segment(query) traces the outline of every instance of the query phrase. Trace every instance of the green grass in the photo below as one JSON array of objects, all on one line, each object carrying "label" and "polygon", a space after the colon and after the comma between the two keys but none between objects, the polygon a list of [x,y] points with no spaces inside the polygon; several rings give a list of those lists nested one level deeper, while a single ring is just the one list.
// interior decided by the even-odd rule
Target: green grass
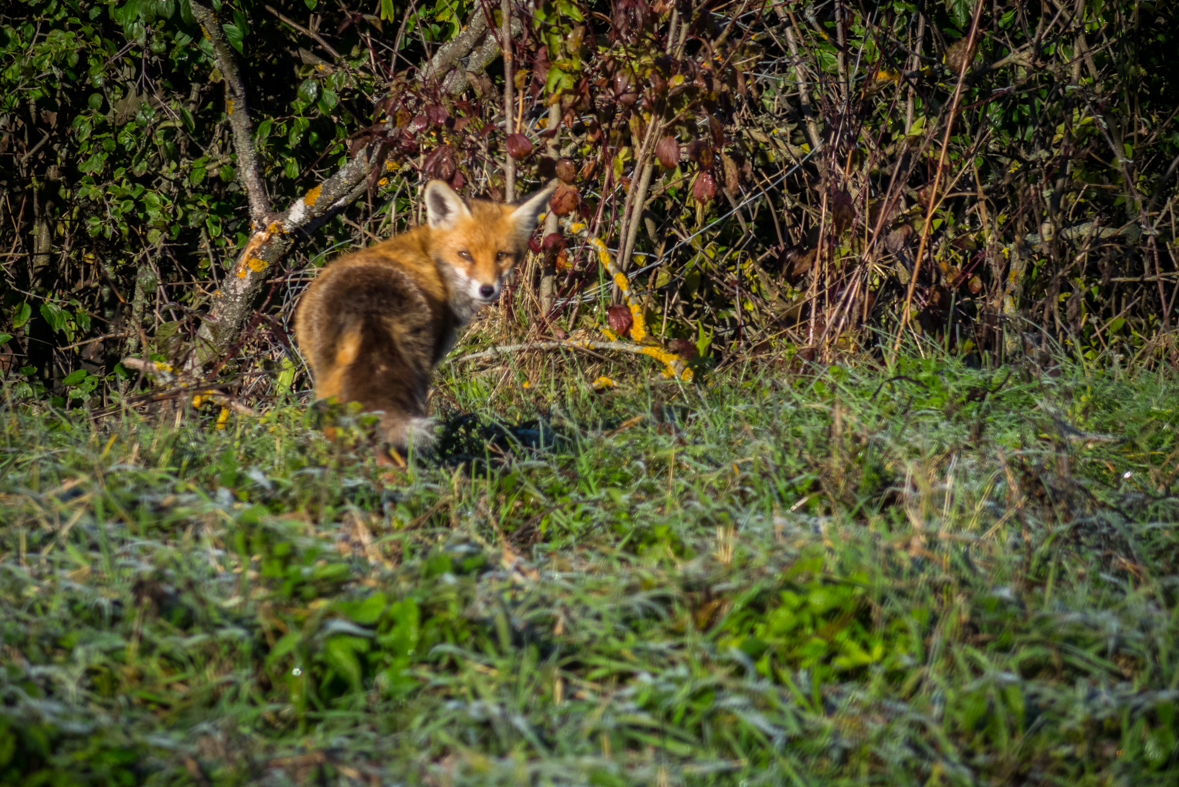
[{"label": "green grass", "polygon": [[526,388],[520,364],[480,373],[454,365],[442,368],[439,415],[466,428],[444,440],[443,455],[400,473],[375,463],[362,419],[330,444],[306,408],[293,403],[215,429],[213,412],[141,416],[131,412],[95,420],[8,404],[0,418],[0,784],[861,785],[1170,785],[1179,783],[1179,597],[1177,472],[1179,389],[1167,375],[1064,365],[975,372],[945,357],[881,371],[832,367],[743,369],[698,387],[640,382],[650,367],[635,366],[616,391],[593,394],[569,360],[552,357],[533,364]]}]

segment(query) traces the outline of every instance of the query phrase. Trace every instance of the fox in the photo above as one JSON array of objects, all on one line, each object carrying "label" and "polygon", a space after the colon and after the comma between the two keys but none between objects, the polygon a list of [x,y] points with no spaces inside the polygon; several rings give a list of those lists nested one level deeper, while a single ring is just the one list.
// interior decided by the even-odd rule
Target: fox
[{"label": "fox", "polygon": [[295,316],[295,342],[309,365],[316,398],[359,403],[361,410],[381,414],[379,423],[388,447],[403,458],[412,444],[418,451],[432,448],[433,424],[427,415],[427,398],[433,370],[454,345],[458,334],[482,308],[499,299],[505,278],[527,251],[528,240],[556,185],[555,181],[515,205],[480,199],[465,200],[446,183],[434,180],[426,185],[423,192],[427,221],[420,226],[329,262],[315,277],[300,299]]}]

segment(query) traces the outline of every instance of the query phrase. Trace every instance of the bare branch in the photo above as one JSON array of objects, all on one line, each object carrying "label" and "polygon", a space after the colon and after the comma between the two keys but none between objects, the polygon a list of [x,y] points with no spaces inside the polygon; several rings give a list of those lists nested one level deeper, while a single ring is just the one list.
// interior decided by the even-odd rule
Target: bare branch
[{"label": "bare branch", "polygon": [[138,358],[130,357],[123,359],[121,363],[126,367],[148,375],[159,385],[175,387],[171,390],[152,397],[154,401],[181,396],[190,393],[216,402],[241,415],[256,417],[257,413],[251,408],[232,397],[210,388],[208,384],[195,379],[190,375],[176,370],[166,364]]},{"label": "bare branch", "polygon": [[232,129],[237,156],[238,174],[249,201],[251,218],[255,228],[264,226],[267,222],[270,210],[270,204],[258,164],[258,160],[252,139],[252,132],[244,86],[233,54],[215,15],[210,9],[193,0],[191,4],[192,11],[204,34],[213,46],[215,59],[226,86],[226,110]]},{"label": "bare branch", "polygon": [[[456,96],[466,90],[470,83],[468,74],[477,74],[485,70],[500,54],[499,40],[493,35],[486,35],[477,48],[470,52],[464,67],[454,67],[446,77],[443,83],[443,90],[447,95]],[[520,36],[523,30],[519,18],[513,17],[511,21],[511,36]]]},{"label": "bare branch", "polygon": [[[210,10],[193,2],[194,13],[213,46],[229,92],[229,114],[234,129],[242,180],[250,201],[255,230],[214,297],[213,304],[197,332],[197,349],[185,363],[185,371],[192,371],[221,355],[237,338],[252,311],[254,301],[273,269],[299,237],[305,237],[364,194],[373,162],[380,160],[380,145],[361,148],[336,173],[297,199],[281,214],[272,213],[261,180],[251,136],[241,80],[219,24]],[[461,61],[468,55],[467,70],[482,70],[499,52],[498,42],[488,31],[487,16],[481,11],[476,11],[466,29],[439,51],[419,77],[444,79],[443,89],[452,95],[465,89],[468,83]],[[512,34],[519,34],[520,20],[512,20]],[[493,54],[487,57],[488,44]]]},{"label": "bare branch", "polygon": [[298,236],[314,231],[339,210],[350,204],[364,192],[369,171],[377,152],[375,148],[364,147],[332,176],[293,202],[286,211],[255,232],[239,255],[232,272],[225,280],[215,296],[213,305],[198,331],[198,350],[186,365],[186,369],[192,369],[205,363],[227,348],[236,338],[250,313],[254,299],[267,279],[269,270],[283,257]]},{"label": "bare branch", "polygon": [[483,38],[488,29],[487,16],[482,10],[477,8],[474,12],[467,26],[451,41],[441,47],[427,65],[419,71],[418,80],[420,84],[428,79],[442,80],[446,78],[462,58],[470,54]]}]

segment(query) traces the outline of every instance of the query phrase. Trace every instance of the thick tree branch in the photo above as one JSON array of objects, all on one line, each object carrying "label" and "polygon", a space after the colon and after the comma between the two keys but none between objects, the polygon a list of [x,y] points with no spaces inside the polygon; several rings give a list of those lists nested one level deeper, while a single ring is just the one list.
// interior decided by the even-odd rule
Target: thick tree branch
[{"label": "thick tree branch", "polygon": [[418,80],[422,84],[428,79],[444,80],[455,66],[475,48],[488,30],[487,15],[478,7],[474,12],[468,25],[451,41],[441,47],[427,65],[419,71]]},{"label": "thick tree branch", "polygon": [[[467,56],[465,64],[455,63],[452,69],[443,82],[443,92],[450,96],[457,96],[467,89],[470,83],[469,74],[477,74],[485,70],[500,54],[500,48],[497,36],[488,34],[479,42],[477,47]],[[513,17],[511,21],[511,36],[521,36],[523,28],[519,18]]]},{"label": "thick tree branch", "polygon": [[364,192],[371,165],[376,156],[376,149],[367,147],[360,150],[332,176],[297,199],[281,214],[253,234],[238,257],[233,270],[216,293],[210,310],[198,331],[198,349],[185,366],[189,369],[201,366],[222,352],[235,340],[252,309],[254,300],[275,264],[280,261],[299,235],[304,235],[319,227],[337,211],[352,203]]},{"label": "thick tree branch", "polygon": [[245,90],[233,53],[225,37],[221,26],[212,10],[193,0],[190,7],[205,36],[213,46],[215,59],[224,81],[226,89],[226,111],[232,128],[237,160],[239,178],[249,200],[251,219],[255,229],[266,225],[270,209],[270,204],[260,171],[257,154],[252,142],[252,132]]},{"label": "thick tree branch", "polygon": [[[253,303],[275,267],[298,238],[305,237],[366,192],[370,170],[380,158],[379,145],[359,149],[337,172],[299,198],[280,214],[273,213],[261,180],[242,84],[232,52],[213,13],[194,1],[192,8],[216,54],[216,62],[227,84],[227,110],[232,124],[238,153],[239,173],[250,203],[254,232],[215,295],[214,300],[198,331],[195,351],[183,366],[190,373],[222,355],[237,338],[253,310]],[[466,70],[480,71],[500,52],[496,39],[488,33],[487,15],[477,9],[466,29],[453,41],[442,47],[419,77],[442,80],[444,92],[454,95],[467,87]],[[512,33],[519,34],[519,20],[513,20]],[[465,71],[461,60],[469,56]]]}]

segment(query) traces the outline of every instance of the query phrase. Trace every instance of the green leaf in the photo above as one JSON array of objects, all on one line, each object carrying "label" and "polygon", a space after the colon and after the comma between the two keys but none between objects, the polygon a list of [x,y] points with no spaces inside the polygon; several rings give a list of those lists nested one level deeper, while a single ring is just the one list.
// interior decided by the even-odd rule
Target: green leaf
[{"label": "green leaf", "polygon": [[244,37],[243,31],[235,24],[223,24],[222,26],[226,39],[235,50],[244,55],[242,44]]},{"label": "green leaf", "polygon": [[379,592],[360,602],[341,602],[338,607],[350,620],[361,625],[371,625],[377,622],[386,606],[386,598],[383,593]]},{"label": "green leaf", "polygon": [[324,659],[331,668],[348,682],[354,690],[361,690],[362,669],[358,654],[368,649],[368,641],[363,638],[349,635],[339,635],[330,638],[325,645],[324,654]]},{"label": "green leaf", "polygon": [[55,333],[60,331],[65,327],[70,315],[67,311],[49,302],[42,304],[39,310],[42,316],[50,326]]},{"label": "green leaf", "polygon": [[302,82],[298,89],[298,97],[309,104],[314,103],[319,93],[319,87],[317,82],[313,79],[307,79]]},{"label": "green leaf", "polygon": [[293,650],[302,641],[302,633],[299,631],[291,631],[286,634],[275,644],[267,658],[267,663],[272,664],[280,658]]},{"label": "green leaf", "polygon": [[26,324],[31,316],[31,307],[27,302],[23,302],[15,310],[13,318],[13,328],[19,328]]},{"label": "green leaf", "polygon": [[79,369],[66,376],[62,381],[63,384],[69,386],[77,385],[87,378],[87,372],[83,369]]},{"label": "green leaf", "polygon": [[970,22],[972,7],[971,0],[945,0],[945,4],[947,9],[955,23],[959,28],[964,28]]}]

